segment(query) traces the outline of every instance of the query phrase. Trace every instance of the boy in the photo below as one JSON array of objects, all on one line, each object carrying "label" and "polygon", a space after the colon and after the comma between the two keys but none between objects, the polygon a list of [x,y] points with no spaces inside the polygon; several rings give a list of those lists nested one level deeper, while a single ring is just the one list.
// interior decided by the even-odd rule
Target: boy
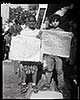
[{"label": "boy", "polygon": [[[39,80],[44,82],[40,82],[39,83],[37,87],[37,92],[45,83],[46,80],[47,87],[48,85],[49,87],[51,80],[54,68],[55,67],[57,74],[58,87],[59,91],[63,92],[62,91],[64,86],[64,74],[63,70],[62,66],[63,68],[63,63],[61,57],[47,54],[44,54],[43,57],[43,69],[45,72],[44,76],[42,73],[42,78],[43,79]],[[61,22],[61,17],[58,15],[56,14],[50,18],[49,23],[50,21],[49,28],[56,30],[63,30],[59,28],[59,26]],[[41,83],[42,84],[40,88],[39,87],[40,85],[39,84]]]}]

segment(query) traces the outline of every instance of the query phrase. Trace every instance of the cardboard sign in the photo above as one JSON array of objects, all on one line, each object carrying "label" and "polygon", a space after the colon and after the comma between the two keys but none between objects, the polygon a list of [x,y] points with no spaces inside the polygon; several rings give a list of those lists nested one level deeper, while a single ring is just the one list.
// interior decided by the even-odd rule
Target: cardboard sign
[{"label": "cardboard sign", "polygon": [[57,56],[64,57],[68,58],[70,55],[70,47],[72,35],[72,33],[70,32],[60,31],[62,30],[58,31],[60,30],[56,30],[52,29],[54,30],[43,30],[42,37],[42,45],[41,52],[44,54],[48,54]]},{"label": "cardboard sign", "polygon": [[15,60],[26,61],[37,61],[37,63],[40,59],[40,39],[36,38],[36,34],[38,34],[39,30],[34,30],[34,31],[27,29],[28,30],[24,30],[20,33],[22,34],[12,38],[11,43],[10,51],[9,55],[9,59]]}]

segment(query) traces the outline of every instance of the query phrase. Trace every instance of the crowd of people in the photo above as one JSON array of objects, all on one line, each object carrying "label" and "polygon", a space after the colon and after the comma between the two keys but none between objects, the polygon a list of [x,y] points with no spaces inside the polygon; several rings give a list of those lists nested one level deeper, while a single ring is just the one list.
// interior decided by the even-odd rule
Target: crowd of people
[{"label": "crowd of people", "polygon": [[[56,83],[57,91],[61,92],[63,94],[63,98],[70,98],[69,93],[66,93],[67,90],[66,89],[64,76],[65,74],[63,67],[65,64],[62,62],[66,62],[74,66],[74,65],[76,66],[77,65],[72,63],[77,61],[74,61],[72,55],[73,57],[72,50],[73,50],[75,56],[76,54],[76,50],[71,49],[70,58],[66,59],[68,58],[63,58],[59,56],[57,56],[46,54],[43,55],[43,62],[42,64],[40,63],[40,68],[41,66],[40,70],[37,66],[39,66],[39,65],[34,64],[30,65],[29,69],[27,65],[24,61],[21,61],[20,64],[19,68],[14,72],[18,73],[18,74],[21,78],[21,84],[22,84],[24,89],[23,90],[22,92],[26,92],[28,89],[28,85],[31,81],[33,83],[32,85],[35,93],[36,93],[43,87],[47,88],[46,89],[50,88],[51,83],[54,78],[53,73],[54,68],[57,74],[57,79]],[[32,30],[39,29],[37,25],[38,25],[34,14],[32,14],[25,18],[24,24],[20,24],[19,25],[18,20],[14,20],[13,22],[9,22],[7,25],[7,28],[3,27],[4,44],[3,47],[4,54],[3,59],[9,59],[9,57],[8,57],[10,49],[11,41],[12,36],[16,36],[16,35],[20,34],[20,32],[26,28],[28,28]],[[73,32],[74,35],[73,40],[71,46],[71,47],[76,49],[75,45],[73,44],[76,44],[76,28],[77,26],[75,22],[73,21],[75,20],[64,21],[63,22],[64,18],[66,20],[65,17],[62,17],[66,14],[64,13],[63,15],[59,15],[62,14],[58,11],[49,17],[48,18],[46,17],[44,22],[41,26],[41,29],[44,29],[49,30],[49,29],[62,30],[70,32]],[[36,38],[41,39],[42,32],[41,31],[40,29],[40,31],[38,35],[36,35]],[[72,9],[73,5],[70,5],[70,7],[65,7],[61,10],[59,11],[65,11],[64,8],[68,8]],[[16,63],[15,66],[18,66]],[[29,71],[30,68],[30,73],[28,73]],[[5,30],[6,28],[7,30],[7,31]],[[20,75],[21,73],[21,77]]]}]

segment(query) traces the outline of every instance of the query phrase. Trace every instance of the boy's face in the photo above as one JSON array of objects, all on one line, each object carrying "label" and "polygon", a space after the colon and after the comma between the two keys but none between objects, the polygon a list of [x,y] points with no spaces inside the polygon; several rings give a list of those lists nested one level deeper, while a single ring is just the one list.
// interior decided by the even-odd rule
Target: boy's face
[{"label": "boy's face", "polygon": [[36,22],[35,21],[31,21],[30,20],[29,25],[30,28],[34,28],[36,24]]},{"label": "boy's face", "polygon": [[54,28],[58,27],[59,23],[59,20],[55,19],[54,20],[53,22],[52,20],[52,25]]},{"label": "boy's face", "polygon": [[31,18],[29,22],[29,28],[33,29],[34,27],[35,29],[36,24],[36,20],[35,22],[34,18]]}]

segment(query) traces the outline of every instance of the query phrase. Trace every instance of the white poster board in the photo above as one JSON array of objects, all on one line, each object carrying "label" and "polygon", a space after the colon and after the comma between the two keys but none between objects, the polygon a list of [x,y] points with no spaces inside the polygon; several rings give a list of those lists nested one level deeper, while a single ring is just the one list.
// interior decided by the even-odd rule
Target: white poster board
[{"label": "white poster board", "polygon": [[17,35],[16,37],[12,37],[10,51],[9,55],[9,59],[15,60],[26,61],[32,61],[39,62],[40,60],[40,39],[36,38],[37,33],[38,35],[39,30],[34,30],[34,31],[27,29],[26,31],[26,29],[22,31],[21,34],[22,35]]},{"label": "white poster board", "polygon": [[42,46],[41,50],[42,54],[48,54],[56,56],[64,57],[69,58],[70,54],[70,46],[72,37],[72,33],[70,32],[61,31],[55,30],[43,30],[42,37]]}]

